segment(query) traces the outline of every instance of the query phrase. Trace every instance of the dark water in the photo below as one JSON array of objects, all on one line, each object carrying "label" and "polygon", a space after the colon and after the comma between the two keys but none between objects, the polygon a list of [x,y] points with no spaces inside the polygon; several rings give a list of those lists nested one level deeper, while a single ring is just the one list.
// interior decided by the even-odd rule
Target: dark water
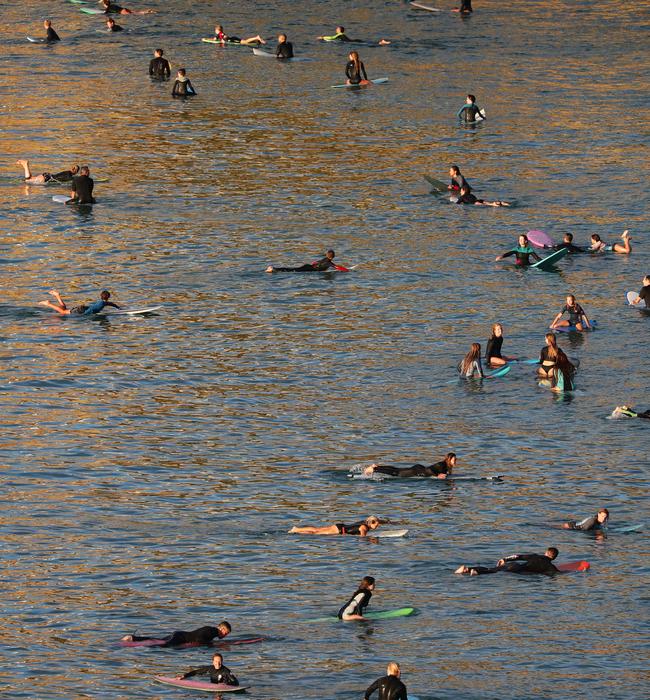
[{"label": "dark water", "polygon": [[[648,317],[624,306],[624,295],[648,273],[647,126],[649,2],[476,2],[473,18],[415,12],[402,3],[227,3],[151,3],[158,15],[117,19],[129,31],[115,37],[98,34],[102,19],[84,16],[66,2],[28,2],[2,7],[3,86],[0,92],[3,215],[0,221],[2,388],[2,698],[178,698],[183,692],[151,685],[151,677],[208,662],[209,652],[115,648],[123,633],[188,629],[227,618],[237,637],[267,635],[269,642],[226,649],[226,662],[257,698],[356,699],[392,658],[401,662],[405,683],[419,698],[646,698],[648,573],[645,535],[611,534],[603,540],[547,527],[568,517],[584,517],[606,504],[616,525],[647,519],[648,425],[605,419],[617,403],[648,407]],[[548,324],[571,291],[601,326],[595,333],[560,341],[581,362],[576,395],[559,399],[537,385],[532,368],[518,365],[501,381],[450,385],[455,365],[475,340],[485,343],[493,321],[505,324],[505,353],[536,357]],[[633,233],[633,255],[564,259],[557,274],[522,272],[492,260],[532,227],[585,244],[592,232],[613,243],[625,227]],[[345,479],[345,469],[356,463],[435,461],[451,448],[459,454],[458,475],[506,473],[504,483],[366,483]],[[62,188],[24,188],[14,176],[17,157],[30,157],[36,172],[83,161],[110,182],[96,184],[97,206],[85,214],[50,201]],[[553,579],[502,577],[467,579],[451,574],[460,563],[488,563],[514,551],[539,551],[557,544],[561,560],[589,559],[592,571]],[[85,320],[55,318],[34,306],[54,286],[73,304],[92,299],[105,287],[127,306],[165,304],[160,316]],[[330,90],[343,79],[346,49],[313,40],[339,22],[356,38],[393,38],[391,47],[360,46],[370,76],[389,76],[389,84],[358,92]],[[304,620],[335,612],[366,573],[378,578],[373,608],[417,607],[414,617],[364,624],[307,624]],[[237,35],[287,32],[306,61],[279,66],[244,49],[201,44],[217,20]],[[290,525],[350,521],[375,512],[411,530],[405,540],[289,537]],[[454,207],[429,194],[422,172],[442,178],[456,161],[482,197],[516,199],[513,210]],[[154,47],[163,46],[175,69],[184,64],[199,94],[193,101],[173,102],[167,85],[150,85],[145,70]],[[363,265],[350,275],[266,276],[265,265],[310,262],[331,245],[342,263]],[[453,117],[469,90],[487,107],[488,121],[475,129],[458,128]],[[65,41],[53,47],[30,45],[21,37],[38,33],[46,12]]]}]

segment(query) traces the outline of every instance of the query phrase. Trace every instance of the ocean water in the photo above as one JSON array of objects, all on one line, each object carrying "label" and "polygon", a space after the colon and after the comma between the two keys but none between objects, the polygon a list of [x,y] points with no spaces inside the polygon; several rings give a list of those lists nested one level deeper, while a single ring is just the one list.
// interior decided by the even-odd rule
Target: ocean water
[{"label": "ocean water", "polygon": [[[155,16],[116,18],[127,31],[113,37],[99,32],[103,19],[82,14],[70,2],[29,2],[2,6],[0,114],[0,236],[2,375],[0,385],[2,582],[0,696],[16,698],[174,698],[190,693],[152,684],[152,677],[209,663],[210,650],[119,649],[116,642],[126,632],[162,633],[230,620],[234,638],[265,636],[264,643],[224,648],[225,662],[259,700],[358,699],[391,659],[400,662],[409,691],[421,698],[647,698],[647,548],[644,532],[596,537],[551,527],[608,506],[614,526],[648,521],[648,424],[606,419],[617,403],[648,408],[648,314],[625,307],[625,294],[648,275],[647,114],[650,2],[474,2],[474,16],[420,12],[401,2],[233,3],[134,1],[126,6],[157,8]],[[600,327],[593,333],[560,337],[561,346],[580,361],[576,393],[559,398],[537,384],[532,366],[516,365],[504,379],[454,383],[455,367],[474,341],[486,343],[493,322],[504,324],[504,354],[536,358],[549,323],[572,292]],[[522,271],[493,259],[513,245],[518,234],[538,227],[557,239],[568,230],[582,246],[594,232],[610,243],[630,229],[634,254],[566,257],[553,273]],[[558,546],[561,561],[588,559],[590,572],[556,577],[454,577],[459,563],[491,564],[506,553],[542,550]],[[346,478],[349,466],[376,461],[401,465],[435,462],[451,449],[458,453],[458,476],[505,474],[503,482],[364,482]],[[88,162],[96,178],[97,206],[85,212],[50,201],[66,188],[23,186],[14,161],[28,156],[36,173]],[[72,305],[96,298],[105,287],[125,306],[164,305],[155,317],[59,318],[36,305],[56,288]],[[416,607],[413,617],[357,624],[305,622],[338,611],[365,574],[378,578],[372,609]],[[400,540],[289,536],[293,524],[351,522],[374,513],[410,531]],[[285,65],[255,57],[248,48],[204,45],[216,21],[238,36],[288,34],[302,60]],[[422,173],[445,180],[450,163],[458,163],[479,196],[516,201],[512,209],[455,206],[430,192]],[[389,76],[388,84],[357,91],[329,89],[343,80],[348,47],[319,42],[338,23],[368,44],[356,45],[371,77]],[[176,70],[184,65],[199,95],[190,101],[172,101],[170,84],[150,84],[147,61],[160,45]],[[360,266],[351,274],[267,275],[266,265],[298,265],[318,258],[331,246],[339,263]],[[476,94],[489,119],[475,128],[459,127],[454,117],[468,91]],[[47,14],[64,41],[54,47],[28,44]]]}]

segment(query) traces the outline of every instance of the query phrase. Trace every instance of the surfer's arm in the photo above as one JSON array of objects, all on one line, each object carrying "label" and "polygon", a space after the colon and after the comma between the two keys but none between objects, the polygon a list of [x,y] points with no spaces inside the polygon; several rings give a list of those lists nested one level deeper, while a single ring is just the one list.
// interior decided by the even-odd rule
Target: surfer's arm
[{"label": "surfer's arm", "polygon": [[118,304],[111,302],[105,302],[105,306],[109,306],[117,309],[121,309],[122,307],[121,308]]},{"label": "surfer's arm", "polygon": [[370,700],[371,695],[377,690],[378,690],[380,683],[381,679],[378,679],[367,688],[364,695],[364,700]]},{"label": "surfer's arm", "polygon": [[533,257],[538,261],[541,261],[542,259],[535,251],[531,251],[530,254]]},{"label": "surfer's arm", "polygon": [[565,311],[560,311],[553,320],[550,325],[550,326],[552,329],[555,325],[561,318],[564,312]]},{"label": "surfer's arm", "polygon": [[185,679],[190,678],[197,675],[204,675],[208,674],[212,666],[203,666],[198,668],[190,670],[190,671],[184,674],[179,677],[181,679]]},{"label": "surfer's arm", "polygon": [[461,118],[464,112],[469,106],[470,105],[463,105],[457,114],[457,118]]},{"label": "surfer's arm", "polygon": [[515,255],[516,251],[515,250],[511,250],[502,254],[496,258],[496,261],[499,261],[505,258],[510,256]]}]

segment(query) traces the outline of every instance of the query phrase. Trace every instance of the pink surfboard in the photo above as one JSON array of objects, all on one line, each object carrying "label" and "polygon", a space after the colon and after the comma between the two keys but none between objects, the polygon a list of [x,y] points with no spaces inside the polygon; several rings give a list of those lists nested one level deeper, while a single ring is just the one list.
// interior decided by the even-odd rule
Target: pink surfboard
[{"label": "pink surfboard", "polygon": [[241,692],[246,690],[249,686],[232,686],[224,684],[217,684],[206,682],[190,680],[191,679],[183,680],[171,677],[157,676],[153,679],[159,683],[176,687],[204,692],[217,693],[219,694],[229,692]]},{"label": "pink surfboard", "polygon": [[527,237],[530,243],[534,246],[540,248],[550,248],[555,245],[554,241],[544,232],[540,230],[532,230],[527,232]]},{"label": "pink surfboard", "polygon": [[556,568],[561,572],[576,572],[574,571],[582,572],[587,571],[590,567],[590,563],[586,561],[582,560],[583,561],[577,561],[560,564],[555,564]]}]

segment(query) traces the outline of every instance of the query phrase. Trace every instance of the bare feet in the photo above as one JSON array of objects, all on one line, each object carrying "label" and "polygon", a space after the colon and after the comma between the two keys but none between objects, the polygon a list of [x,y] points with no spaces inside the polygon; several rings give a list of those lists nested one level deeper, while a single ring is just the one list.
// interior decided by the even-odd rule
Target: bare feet
[{"label": "bare feet", "polygon": [[379,42],[379,45],[388,45],[392,43],[388,40],[382,38]]},{"label": "bare feet", "polygon": [[289,534],[293,534],[297,532],[297,528],[298,527],[294,526],[288,531]]},{"label": "bare feet", "polygon": [[45,306],[50,306],[50,302],[46,300],[44,300],[38,302],[38,305]]},{"label": "bare feet", "polygon": [[465,574],[469,573],[469,567],[465,565],[462,565],[453,573],[458,574]]},{"label": "bare feet", "polygon": [[274,271],[274,270],[273,266],[270,265],[266,268],[265,272],[269,273],[273,273]]},{"label": "bare feet", "polygon": [[126,642],[132,642],[133,640],[133,636],[131,635],[126,635],[121,638],[121,641]]},{"label": "bare feet", "polygon": [[626,229],[620,237],[624,239],[629,238],[629,231],[627,230]]},{"label": "bare feet", "polygon": [[27,165],[29,161],[25,159],[18,159],[16,162],[16,164],[21,165]]},{"label": "bare feet", "polygon": [[374,472],[378,465],[374,463],[364,468],[363,473],[366,476],[371,476]]}]

